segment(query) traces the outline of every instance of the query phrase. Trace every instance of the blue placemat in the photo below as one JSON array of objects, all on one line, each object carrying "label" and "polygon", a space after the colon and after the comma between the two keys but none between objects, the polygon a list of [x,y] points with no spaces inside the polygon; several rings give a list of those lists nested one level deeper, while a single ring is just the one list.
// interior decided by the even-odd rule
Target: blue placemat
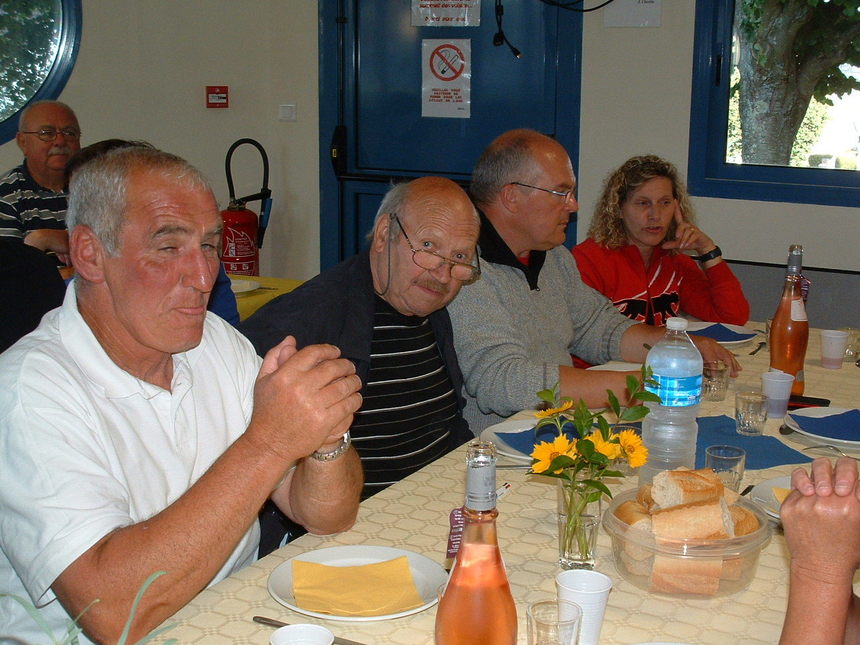
[{"label": "blue placemat", "polygon": [[860,410],[854,409],[843,412],[822,417],[814,417],[792,414],[788,414],[802,430],[820,437],[846,441],[860,441]]},{"label": "blue placemat", "polygon": [[698,418],[698,433],[696,455],[696,468],[704,467],[706,447],[713,445],[730,445],[740,447],[746,451],[746,469],[755,470],[763,469],[785,464],[808,463],[812,458],[787,446],[775,437],[763,436],[745,436],[737,433],[734,419],[725,415]]},{"label": "blue placemat", "polygon": [[755,333],[739,333],[734,331],[720,323],[716,323],[702,329],[689,331],[688,333],[694,335],[707,337],[717,341],[729,342],[734,341],[740,341],[749,339],[755,336]]}]

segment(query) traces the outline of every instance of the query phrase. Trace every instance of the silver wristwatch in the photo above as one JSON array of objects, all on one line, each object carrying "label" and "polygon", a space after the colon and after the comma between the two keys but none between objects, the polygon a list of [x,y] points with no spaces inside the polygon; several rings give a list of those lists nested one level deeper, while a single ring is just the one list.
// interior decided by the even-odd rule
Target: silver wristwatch
[{"label": "silver wristwatch", "polygon": [[343,436],[340,444],[334,449],[325,452],[315,451],[310,455],[313,459],[324,462],[335,460],[344,454],[349,448],[351,444],[351,437],[348,430]]}]

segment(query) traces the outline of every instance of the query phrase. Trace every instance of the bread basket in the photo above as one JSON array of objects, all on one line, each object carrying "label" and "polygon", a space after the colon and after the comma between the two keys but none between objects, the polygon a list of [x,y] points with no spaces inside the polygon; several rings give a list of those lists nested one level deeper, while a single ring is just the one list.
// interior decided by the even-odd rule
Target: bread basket
[{"label": "bread basket", "polygon": [[760,551],[770,540],[771,530],[766,516],[756,505],[741,497],[736,503],[754,514],[760,524],[756,530],[743,536],[724,539],[655,539],[651,532],[630,526],[616,517],[615,509],[625,502],[636,498],[637,489],[616,494],[603,516],[603,526],[612,541],[613,556],[617,570],[624,579],[641,589],[655,593],[685,597],[715,597],[735,593],[747,587],[755,575]]}]

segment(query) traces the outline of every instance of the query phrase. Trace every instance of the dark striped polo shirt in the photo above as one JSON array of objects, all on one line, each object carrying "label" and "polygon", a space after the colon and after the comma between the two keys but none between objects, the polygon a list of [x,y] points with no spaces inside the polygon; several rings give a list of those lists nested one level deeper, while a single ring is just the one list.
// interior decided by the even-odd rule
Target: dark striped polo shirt
[{"label": "dark striped polo shirt", "polygon": [[39,185],[28,172],[25,164],[20,164],[0,178],[0,236],[24,238],[28,232],[38,229],[66,229],[65,219],[68,199],[68,192],[55,192]]}]

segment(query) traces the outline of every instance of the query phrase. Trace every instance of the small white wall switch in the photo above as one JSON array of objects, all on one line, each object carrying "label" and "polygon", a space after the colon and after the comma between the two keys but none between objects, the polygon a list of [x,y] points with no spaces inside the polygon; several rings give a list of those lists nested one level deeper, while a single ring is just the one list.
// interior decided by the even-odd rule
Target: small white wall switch
[{"label": "small white wall switch", "polygon": [[283,104],[279,105],[278,120],[283,121],[297,121],[297,108],[296,104]]}]

